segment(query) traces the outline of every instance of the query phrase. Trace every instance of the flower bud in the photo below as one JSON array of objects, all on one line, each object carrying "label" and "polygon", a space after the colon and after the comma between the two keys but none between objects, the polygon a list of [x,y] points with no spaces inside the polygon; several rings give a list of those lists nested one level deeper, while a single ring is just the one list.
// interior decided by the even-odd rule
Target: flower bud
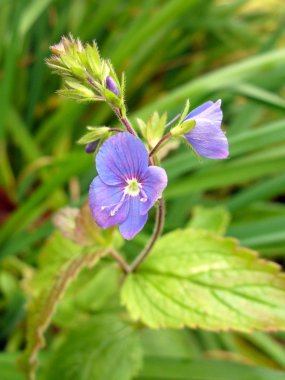
[{"label": "flower bud", "polygon": [[116,83],[112,77],[111,76],[107,76],[106,79],[106,87],[109,91],[113,92],[116,96],[119,96],[120,95],[120,91]]},{"label": "flower bud", "polygon": [[87,154],[91,154],[95,152],[99,144],[100,140],[96,140],[98,141],[94,141],[86,144],[85,147],[85,151]]},{"label": "flower bud", "polygon": [[51,51],[54,55],[59,56],[63,53],[65,52],[65,45],[63,41],[64,38],[65,40],[65,37],[63,37],[60,42],[49,47]]}]

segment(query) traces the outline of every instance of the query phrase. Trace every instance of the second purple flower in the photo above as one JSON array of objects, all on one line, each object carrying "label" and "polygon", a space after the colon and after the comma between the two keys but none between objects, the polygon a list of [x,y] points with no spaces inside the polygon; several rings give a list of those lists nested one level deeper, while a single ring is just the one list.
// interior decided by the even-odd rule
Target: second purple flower
[{"label": "second purple flower", "polygon": [[149,210],[160,197],[167,184],[167,176],[165,170],[160,167],[148,165],[148,153],[145,147],[141,141],[129,133],[120,133],[108,139],[100,148],[96,158],[96,167],[99,175],[93,180],[90,186],[89,197],[89,202],[92,214],[95,221],[98,225],[104,229],[115,225],[120,225],[119,230],[124,238],[130,240],[143,228],[147,220]]},{"label": "second purple flower", "polygon": [[185,136],[187,140],[195,150],[199,154],[204,157],[212,159],[224,159],[228,157],[229,153],[228,141],[226,136],[221,127],[223,116],[221,108],[221,99],[216,102],[209,101],[204,103],[192,111],[186,116],[185,121],[190,120],[195,120],[195,127],[188,133]]}]

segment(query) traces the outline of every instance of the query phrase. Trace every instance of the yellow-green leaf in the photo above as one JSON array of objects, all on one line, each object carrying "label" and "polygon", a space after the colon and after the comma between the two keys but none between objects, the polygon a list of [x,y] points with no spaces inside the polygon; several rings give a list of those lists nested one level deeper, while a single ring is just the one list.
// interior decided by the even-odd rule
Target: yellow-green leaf
[{"label": "yellow-green leaf", "polygon": [[223,238],[202,230],[187,229],[173,232],[165,236],[159,241],[150,255],[137,271],[127,277],[122,290],[122,301],[134,320],[140,320],[151,328],[162,328],[166,327],[179,328],[186,326],[216,331],[221,330],[234,330],[248,332],[254,330],[272,331],[277,330],[285,330],[285,275],[279,271],[279,267],[274,263],[259,259],[254,251],[238,246],[235,240],[228,238]]}]

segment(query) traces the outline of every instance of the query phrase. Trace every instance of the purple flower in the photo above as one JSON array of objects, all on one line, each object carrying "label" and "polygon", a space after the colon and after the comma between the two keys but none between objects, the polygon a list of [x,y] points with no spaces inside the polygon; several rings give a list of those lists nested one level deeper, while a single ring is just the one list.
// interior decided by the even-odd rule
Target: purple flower
[{"label": "purple flower", "polygon": [[167,184],[167,176],[165,170],[156,166],[148,166],[148,153],[145,147],[141,141],[130,133],[124,132],[113,136],[106,141],[104,143],[99,150],[96,159],[96,167],[99,175],[91,182],[89,193],[89,203],[94,220],[101,227],[105,229],[115,225],[120,225],[119,229],[123,237],[128,240],[132,239],[144,226],[148,217],[148,212],[153,205],[158,200]]},{"label": "purple flower", "polygon": [[223,116],[221,108],[221,99],[216,102],[209,101],[196,108],[186,116],[185,121],[194,119],[196,124],[194,128],[188,133],[185,136],[188,141],[198,154],[207,158],[214,159],[224,159],[228,157],[229,153],[228,141],[225,134],[221,128],[221,125]]},{"label": "purple flower", "polygon": [[116,96],[119,96],[120,92],[118,87],[116,83],[112,77],[108,76],[107,75],[106,82],[106,87],[109,91],[113,92]]}]

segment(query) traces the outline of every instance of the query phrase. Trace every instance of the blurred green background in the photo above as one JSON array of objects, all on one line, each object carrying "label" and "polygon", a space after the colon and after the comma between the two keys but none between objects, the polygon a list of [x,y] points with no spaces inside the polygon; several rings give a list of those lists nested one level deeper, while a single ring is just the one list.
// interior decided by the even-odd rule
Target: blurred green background
[{"label": "blurred green background", "polygon": [[[0,236],[0,349],[0,380],[18,380],[13,364],[14,354],[22,348],[25,316],[25,297],[22,290],[21,281],[36,264],[38,254],[45,240],[53,232],[51,217],[54,212],[65,205],[81,205],[86,199],[89,185],[95,174],[93,159],[76,142],[84,132],[86,125],[115,125],[117,121],[106,106],[101,104],[84,105],[62,99],[54,93],[60,86],[60,79],[51,73],[43,61],[49,54],[49,46],[70,32],[84,42],[96,39],[103,57],[110,58],[118,74],[125,70],[127,78],[127,101],[130,119],[135,122],[135,117],[147,118],[153,111],[167,112],[170,119],[179,112],[189,97],[192,108],[209,99],[223,99],[224,125],[230,144],[230,159],[222,162],[204,160],[200,162],[183,146],[168,155],[163,164],[168,173],[170,183],[165,193],[168,207],[166,231],[184,226],[189,222],[193,208],[197,205],[226,207],[232,217],[227,234],[240,239],[242,244],[257,250],[264,256],[284,265],[285,251],[285,5],[284,0],[166,0],[125,1],[121,0],[0,0]],[[200,374],[199,368],[205,368],[204,358],[211,358],[256,365],[285,371],[285,335],[280,333],[271,335],[253,334],[249,336],[185,331],[181,332],[167,332],[144,338],[149,358],[140,379],[213,379]],[[240,380],[279,379],[278,374],[267,369],[244,373],[240,367],[217,363],[225,371],[212,378],[234,380],[238,373]],[[151,221],[141,235],[124,248],[130,255],[143,245],[151,230]],[[163,358],[168,358],[171,368],[163,372]],[[209,361],[209,375],[216,373],[215,364]]]}]

